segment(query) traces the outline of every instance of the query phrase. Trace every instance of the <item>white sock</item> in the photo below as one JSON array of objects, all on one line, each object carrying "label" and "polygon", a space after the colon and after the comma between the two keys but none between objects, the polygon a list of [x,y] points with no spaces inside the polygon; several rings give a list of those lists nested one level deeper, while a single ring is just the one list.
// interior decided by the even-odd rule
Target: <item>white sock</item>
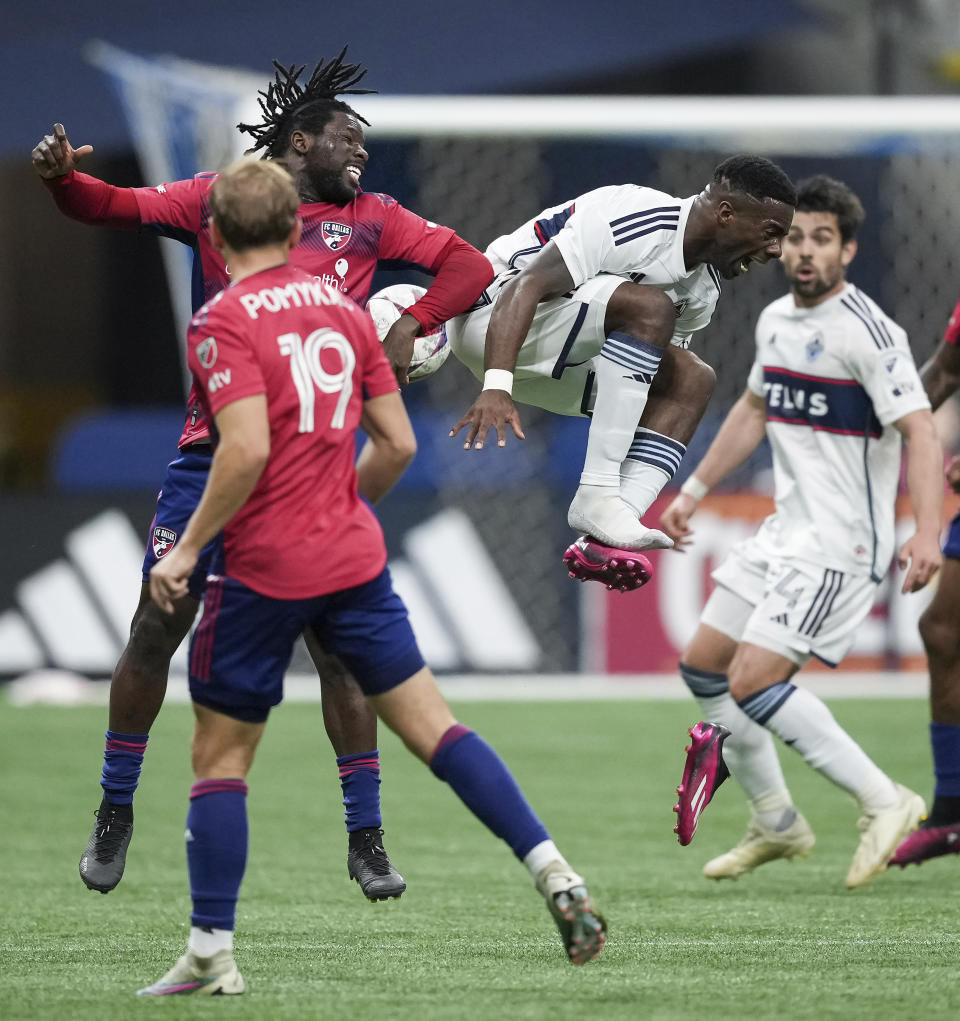
[{"label": "white sock", "polygon": [[596,379],[596,397],[589,430],[587,447],[581,484],[620,487],[621,463],[627,458],[663,353],[661,348],[623,333],[614,332],[607,338],[595,363]]},{"label": "white sock", "polygon": [[560,853],[554,842],[548,839],[538,844],[524,857],[523,862],[528,868],[534,881],[547,865],[558,861],[568,868],[569,866],[565,859]]},{"label": "white sock", "polygon": [[191,926],[188,944],[188,950],[192,952],[197,956],[203,958],[209,958],[215,955],[218,951],[223,950],[233,951],[233,930]]},{"label": "white sock", "polygon": [[627,458],[622,462],[620,470],[620,496],[641,518],[653,503],[663,488],[673,477],[686,450],[684,445],[671,438],[642,427],[637,427]]},{"label": "white sock", "polygon": [[[840,726],[824,703],[809,691],[789,685],[793,690],[765,722],[766,727],[801,754],[805,761],[837,785],[846,790],[858,800],[864,810],[872,811],[894,805],[898,797],[895,785]],[[750,702],[749,697],[741,705]]]},{"label": "white sock", "polygon": [[695,669],[681,662],[680,673],[697,700],[706,720],[725,726],[732,733],[724,741],[722,755],[725,764],[747,795],[754,813],[761,825],[771,829],[778,829],[786,811],[794,806],[786,785],[774,740],[769,732],[750,718],[740,707],[730,693],[725,675]]}]

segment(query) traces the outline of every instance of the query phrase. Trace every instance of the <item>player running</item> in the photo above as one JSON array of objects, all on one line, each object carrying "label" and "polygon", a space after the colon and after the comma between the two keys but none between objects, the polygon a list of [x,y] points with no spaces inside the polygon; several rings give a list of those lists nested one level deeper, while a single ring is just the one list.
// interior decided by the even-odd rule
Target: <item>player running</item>
[{"label": "player running", "polygon": [[[369,318],[337,290],[285,263],[300,234],[297,193],[287,175],[275,164],[246,162],[221,174],[210,195],[213,242],[232,266],[233,284],[197,312],[188,334],[188,354],[208,418],[216,423],[217,443],[204,493],[177,546],[151,570],[150,589],[160,609],[172,614],[205,547],[223,533],[207,588],[201,622],[190,644],[190,688],[196,714],[187,847],[193,909],[187,953],[142,995],[243,993],[245,984],[232,958],[235,911],[247,849],[246,777],[270,709],[282,699],[283,678],[296,638],[309,627],[351,670],[379,716],[527,866],[557,923],[569,960],[582,965],[598,954],[606,937],[603,919],[592,910],[584,881],[569,868],[493,748],[454,719],[418,649],[404,606],[392,589],[382,531],[366,500],[375,501],[390,490],[414,455],[416,443],[395,379]],[[356,432],[361,423],[370,438],[354,468]]]},{"label": "player running", "polygon": [[756,326],[757,355],[744,393],[730,412],[702,461],[661,518],[661,526],[683,546],[692,534],[688,522],[703,495],[769,438],[773,454],[776,508],[755,537],[737,545],[712,576],[717,584],[679,668],[709,722],[694,727],[679,798],[677,831],[682,845],[692,839],[701,812],[730,770],[747,792],[753,816],[744,839],[730,851],[706,863],[703,874],[714,879],[735,878],[770,860],[808,855],[815,837],[787,791],[771,732],[859,802],[861,838],[845,880],[848,888],[859,887],[884,868],[899,839],[916,826],[924,812],[923,798],[888,778],[844,730],[819,698],[790,682],[794,673],[814,656],[834,667],[846,656],[886,574],[895,548],[895,507],[903,436],[909,456],[907,481],[916,519],[916,532],[900,549],[898,561],[907,570],[903,592],[923,589],[938,568],[942,457],[930,410],[903,330],[845,276],[857,250],[856,233],[864,215],[861,203],[845,184],[820,175],[799,183],[797,212],[783,247],[783,263],[791,292],[763,309]]},{"label": "player running", "polygon": [[[920,618],[920,632],[928,660],[931,711],[930,736],[935,778],[934,797],[929,814],[918,830],[906,837],[896,850],[890,863],[903,867],[942,855],[960,853],[960,641],[956,609],[960,601],[960,517],[959,513],[952,521],[943,551],[944,562],[933,599]],[[921,378],[934,411],[960,388],[960,305],[958,301],[939,346],[921,371]],[[946,478],[954,492],[960,492],[960,458],[955,457],[947,467]]]},{"label": "player running", "polygon": [[[345,48],[334,60],[318,63],[306,84],[299,82],[304,68],[276,66],[275,80],[261,94],[262,123],[238,127],[255,139],[253,148],[291,172],[299,194],[302,238],[290,257],[293,264],[361,304],[365,301],[379,260],[412,264],[437,276],[427,293],[393,325],[387,340],[403,347],[471,304],[492,277],[488,260],[448,228],[423,220],[386,195],[362,192],[360,182],[367,160],[362,117],[336,96],[370,92],[355,87],[367,72],[344,61]],[[149,734],[165,695],[170,660],[195,619],[209,565],[210,549],[201,555],[187,590],[177,599],[173,614],[161,614],[149,597],[148,571],[175,546],[203,490],[211,460],[210,429],[195,388],[191,392],[178,454],[164,479],[147,546],[140,599],[127,645],[112,676],[109,719],[101,782],[104,793],[93,831],[80,862],[80,877],[89,888],[107,893],[121,880],[133,825],[132,805]],[[194,249],[194,307],[210,299],[231,281],[229,270],[210,238],[210,193],[217,175],[203,172],[192,179],[143,188],[116,188],[76,170],[93,146],[73,148],[59,123],[34,149],[31,160],[63,213],[82,222],[123,229],[137,229],[177,239]],[[399,896],[406,887],[383,848],[379,796],[380,770],[375,717],[356,684],[308,631],[304,638],[321,675],[324,724],[337,756],[349,834],[348,870],[370,900]]]},{"label": "player running", "polygon": [[742,155],[723,161],[702,193],[684,199],[635,185],[604,187],[547,210],[489,246],[486,253],[498,274],[473,309],[446,325],[452,350],[483,383],[483,391],[451,431],[451,437],[466,428],[464,449],[482,449],[491,428],[503,447],[508,424],[521,440],[524,435],[514,399],[560,414],[592,416],[580,485],[567,512],[570,527],[585,534],[564,555],[571,575],[626,590],[644,584],[650,576],[650,563],[636,552],[673,546],[671,539],[640,521],[677,468],[713,390],[715,374],[686,348],[692,335],[709,324],[720,293],[720,281],[746,273],[752,264],[779,258],[796,199],[794,186],[780,168],[762,157]]}]

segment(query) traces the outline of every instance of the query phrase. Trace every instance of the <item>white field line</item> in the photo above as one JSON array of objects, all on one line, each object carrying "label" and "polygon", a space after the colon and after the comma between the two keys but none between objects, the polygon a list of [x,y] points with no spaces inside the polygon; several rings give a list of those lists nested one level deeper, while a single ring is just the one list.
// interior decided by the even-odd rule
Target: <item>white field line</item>
[{"label": "white field line", "polygon": [[[598,701],[685,700],[691,697],[678,675],[664,674],[610,675],[566,674],[562,675],[445,675],[438,680],[444,697],[454,702],[485,701]],[[826,699],[881,698],[891,699],[924,698],[928,693],[928,677],[925,673],[908,672],[818,673],[799,676],[799,684]],[[0,689],[12,704],[50,703],[55,704],[106,704],[109,687],[108,681],[89,681],[68,672],[45,671],[19,679]],[[319,682],[314,674],[289,674],[285,683],[285,702],[319,702]],[[188,701],[187,681],[183,675],[172,675],[168,686],[167,701],[180,703]]]}]

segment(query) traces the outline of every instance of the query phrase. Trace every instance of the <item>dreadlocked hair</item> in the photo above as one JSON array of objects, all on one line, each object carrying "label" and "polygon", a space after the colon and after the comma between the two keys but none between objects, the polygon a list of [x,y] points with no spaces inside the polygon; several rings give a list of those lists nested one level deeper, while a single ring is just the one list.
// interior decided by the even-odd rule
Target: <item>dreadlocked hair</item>
[{"label": "dreadlocked hair", "polygon": [[259,125],[237,124],[239,130],[252,136],[255,143],[245,154],[250,155],[264,148],[264,158],[276,158],[284,154],[292,131],[299,130],[320,133],[336,111],[348,113],[369,126],[368,122],[345,103],[335,98],[342,94],[372,94],[375,90],[353,88],[367,74],[360,64],[345,64],[346,45],[336,57],[325,63],[321,60],[315,67],[307,83],[301,86],[299,79],[307,65],[286,67],[274,59],[275,79],[266,89],[258,91],[258,102],[264,117]]}]

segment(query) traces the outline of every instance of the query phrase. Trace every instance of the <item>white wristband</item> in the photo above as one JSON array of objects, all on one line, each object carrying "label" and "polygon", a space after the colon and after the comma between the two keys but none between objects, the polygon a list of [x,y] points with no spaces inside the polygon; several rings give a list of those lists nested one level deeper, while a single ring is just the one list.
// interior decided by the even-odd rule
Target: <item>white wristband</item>
[{"label": "white wristband", "polygon": [[695,474],[691,474],[683,484],[680,489],[681,493],[692,497],[695,501],[699,502],[708,492],[710,487],[703,483]]},{"label": "white wristband", "polygon": [[485,369],[482,391],[494,389],[506,391],[508,395],[512,393],[512,388],[514,376],[512,372],[501,369]]}]

